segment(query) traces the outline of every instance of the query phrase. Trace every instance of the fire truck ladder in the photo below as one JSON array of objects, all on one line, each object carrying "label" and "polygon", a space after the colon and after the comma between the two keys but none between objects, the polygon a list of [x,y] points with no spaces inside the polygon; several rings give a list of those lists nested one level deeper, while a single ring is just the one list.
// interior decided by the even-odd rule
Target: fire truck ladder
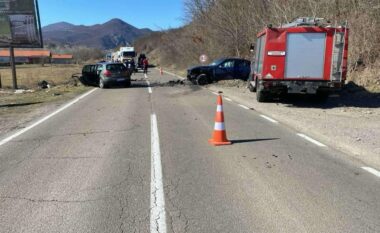
[{"label": "fire truck ladder", "polygon": [[345,41],[347,30],[347,23],[346,21],[344,28],[344,32],[337,32],[337,27],[335,27],[334,38],[334,44],[332,57],[331,72],[331,81],[338,82],[342,82],[343,69],[344,53],[345,46],[346,41]]}]

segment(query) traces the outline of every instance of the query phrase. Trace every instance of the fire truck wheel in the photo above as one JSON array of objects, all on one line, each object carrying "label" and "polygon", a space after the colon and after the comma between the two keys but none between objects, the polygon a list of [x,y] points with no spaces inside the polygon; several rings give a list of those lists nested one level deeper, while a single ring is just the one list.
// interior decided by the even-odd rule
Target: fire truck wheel
[{"label": "fire truck wheel", "polygon": [[315,94],[315,99],[319,102],[326,102],[329,96],[329,93],[326,91],[317,91],[316,96]]},{"label": "fire truck wheel", "polygon": [[204,74],[200,74],[202,75],[197,76],[196,81],[197,79],[197,84],[200,85],[204,85],[208,84],[208,79],[206,75]]},{"label": "fire truck wheel", "polygon": [[256,86],[255,88],[249,80],[248,83],[248,88],[250,92],[256,92]]},{"label": "fire truck wheel", "polygon": [[267,92],[261,90],[257,90],[256,97],[257,101],[260,102],[264,102],[268,101],[268,93],[265,93]]}]

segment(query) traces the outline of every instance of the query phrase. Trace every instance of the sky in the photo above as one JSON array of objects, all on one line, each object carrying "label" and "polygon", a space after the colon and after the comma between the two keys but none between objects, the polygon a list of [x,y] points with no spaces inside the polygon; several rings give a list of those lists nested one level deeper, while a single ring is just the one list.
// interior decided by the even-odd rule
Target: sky
[{"label": "sky", "polygon": [[183,0],[38,0],[42,27],[53,23],[62,22],[66,22],[77,25],[91,25],[104,23],[114,18],[119,18],[128,23],[138,28],[149,28],[153,30],[159,30],[178,27],[183,25],[184,11]]}]

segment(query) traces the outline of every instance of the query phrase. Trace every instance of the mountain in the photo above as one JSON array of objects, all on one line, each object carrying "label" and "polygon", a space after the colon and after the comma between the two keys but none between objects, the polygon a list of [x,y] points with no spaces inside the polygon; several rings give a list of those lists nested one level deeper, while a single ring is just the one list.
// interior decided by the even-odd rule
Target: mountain
[{"label": "mountain", "polygon": [[107,49],[112,49],[118,46],[132,44],[135,40],[152,32],[152,30],[144,28],[145,29],[139,29],[119,19],[113,19],[103,24],[98,24],[90,26],[79,25],[75,25],[65,22],[61,22],[49,25],[42,28],[43,37],[45,45],[51,44],[60,45],[65,45],[78,46],[80,45],[94,48]]}]

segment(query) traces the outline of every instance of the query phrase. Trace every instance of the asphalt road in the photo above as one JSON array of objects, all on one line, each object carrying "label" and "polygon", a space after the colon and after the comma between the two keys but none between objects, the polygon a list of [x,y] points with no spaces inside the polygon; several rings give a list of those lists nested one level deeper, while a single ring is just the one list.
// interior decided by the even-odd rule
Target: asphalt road
[{"label": "asphalt road", "polygon": [[363,164],[336,150],[313,143],[299,136],[296,131],[279,122],[275,123],[263,118],[260,113],[225,99],[224,104],[227,132],[234,145],[219,147],[210,146],[207,141],[211,135],[216,106],[216,96],[203,88],[187,85],[179,85],[168,81],[177,78],[167,74],[161,76],[157,70],[151,70],[146,80],[142,74],[135,74],[132,88],[98,89],[71,105],[43,120],[16,137],[7,135],[0,139],[0,232],[201,232],[250,232],[292,232],[380,232],[380,178],[362,169]]}]

